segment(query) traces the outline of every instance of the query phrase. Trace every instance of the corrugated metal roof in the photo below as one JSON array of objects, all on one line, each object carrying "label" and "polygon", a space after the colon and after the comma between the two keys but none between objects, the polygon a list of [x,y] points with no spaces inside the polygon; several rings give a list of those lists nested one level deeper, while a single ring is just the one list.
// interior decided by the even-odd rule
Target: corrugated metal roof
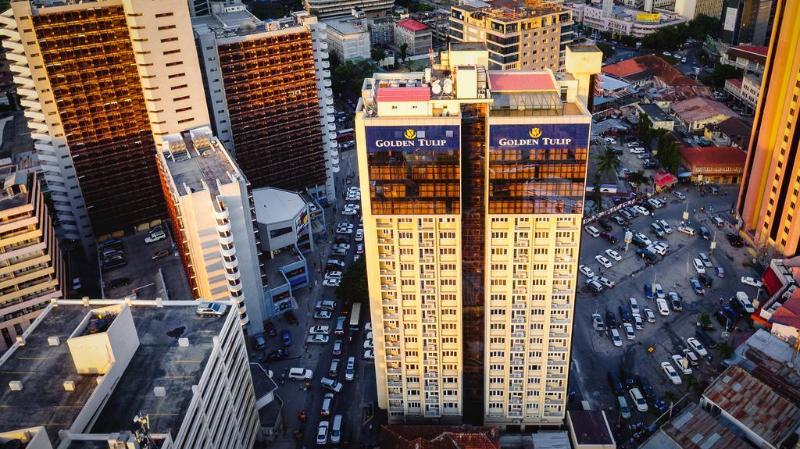
[{"label": "corrugated metal roof", "polygon": [[680,447],[684,449],[751,449],[751,446],[725,427],[714,417],[695,404],[691,404],[674,418],[662,426],[661,430]]}]

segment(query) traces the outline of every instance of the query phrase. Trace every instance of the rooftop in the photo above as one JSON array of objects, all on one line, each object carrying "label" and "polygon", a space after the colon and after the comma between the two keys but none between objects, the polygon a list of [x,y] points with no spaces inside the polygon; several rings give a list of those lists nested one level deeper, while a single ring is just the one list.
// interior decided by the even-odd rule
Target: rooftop
[{"label": "rooftop", "polygon": [[795,431],[800,423],[800,409],[778,393],[765,383],[748,373],[741,367],[734,365],[723,372],[703,393],[703,397],[724,411],[761,438],[775,446],[788,435]]},{"label": "rooftop", "polygon": [[733,139],[734,138],[744,138],[749,140],[752,129],[752,125],[738,117],[732,117],[721,122],[717,126],[717,130]]},{"label": "rooftop", "polygon": [[683,146],[678,149],[682,159],[692,168],[726,166],[744,167],[746,158],[746,153],[742,149],[735,147],[689,147]]},{"label": "rooftop", "polygon": [[[80,301],[61,300],[45,309],[38,322],[30,327],[26,334],[25,345],[10,349],[5,360],[0,359],[0,385],[4,386],[0,394],[0,432],[43,425],[52,441],[58,441],[58,431],[70,427],[98,386],[98,382],[117,381],[102,411],[97,413],[98,419],[88,431],[92,433],[108,433],[134,429],[133,418],[137,413],[149,414],[153,433],[166,433],[179,427],[193,393],[191,387],[198,383],[213,346],[212,339],[220,333],[226,317],[197,319],[195,301],[164,302],[164,307],[157,307],[154,301],[134,301],[130,309],[140,344],[119,380],[93,374],[78,374],[66,341],[91,309],[121,302],[109,300],[90,301],[88,307]],[[6,387],[13,380],[22,381],[22,391],[13,391]],[[153,392],[156,385],[166,389],[166,397],[155,397]],[[189,338],[189,347],[178,347],[178,337]],[[68,393],[63,386],[66,381],[74,382],[74,390]],[[59,343],[53,347],[50,337],[58,337]]]},{"label": "rooftop", "polygon": [[660,57],[655,55],[642,55],[613,64],[604,66],[601,72],[630,81],[655,77],[663,84],[667,86],[679,86],[683,85],[694,86],[699,84],[694,80],[683,74],[672,65]]},{"label": "rooftop", "polygon": [[614,445],[614,439],[603,411],[570,410],[567,412],[569,424],[575,436],[577,443],[583,445]]},{"label": "rooftop", "polygon": [[494,20],[509,23],[527,19],[540,17],[546,15],[565,12],[564,8],[557,4],[544,2],[539,3],[535,6],[522,4],[515,0],[494,0],[491,5],[486,7],[480,6],[458,6],[457,8],[470,13],[477,18],[485,16]]},{"label": "rooftop", "polygon": [[786,302],[773,313],[770,319],[771,323],[776,323],[795,328],[800,330],[800,290],[796,290],[796,294],[792,295]]},{"label": "rooftop", "polygon": [[412,19],[405,19],[397,22],[396,25],[397,27],[401,27],[413,32],[418,32],[423,31],[429,29],[428,26],[416,20]]},{"label": "rooftop", "polygon": [[641,109],[650,117],[656,121],[672,121],[672,118],[661,109],[658,105],[650,103],[639,103],[638,106]]},{"label": "rooftop", "polygon": [[555,81],[551,73],[547,72],[491,72],[489,77],[490,81],[490,87],[493,92],[520,91],[528,92],[535,91],[556,91],[556,86]]},{"label": "rooftop", "polygon": [[325,19],[322,23],[326,24],[329,29],[332,29],[342,35],[358,34],[363,33],[369,33],[366,20],[353,17],[341,17],[337,18]]},{"label": "rooftop", "polygon": [[452,42],[448,45],[451,51],[487,51],[486,43],[482,42]]},{"label": "rooftop", "polygon": [[720,115],[731,117],[739,117],[739,115],[724,104],[720,102],[704,97],[696,97],[676,102],[671,105],[672,110],[679,118],[685,122],[690,123],[711,118]]},{"label": "rooftop", "polygon": [[419,425],[415,426],[393,425],[384,425],[381,430],[380,440],[382,449],[447,449],[451,448],[466,449],[500,449],[498,429],[487,427],[453,426]]},{"label": "rooftop", "polygon": [[212,13],[208,15],[191,17],[194,32],[199,34],[211,32],[218,38],[236,38],[259,33],[279,31],[302,26],[301,22],[308,14],[304,12],[296,12],[289,16],[278,19],[261,20],[247,10],[244,5],[226,5],[220,2],[216,3],[212,2]]},{"label": "rooftop", "polygon": [[2,192],[0,192],[0,211],[15,208],[29,203],[29,190],[31,186],[29,184],[29,170],[19,170],[12,164],[10,159],[0,159],[0,177],[3,181]]},{"label": "rooftop", "polygon": [[743,45],[728,48],[728,56],[741,57],[757,63],[764,64],[766,61],[768,50],[767,46]]},{"label": "rooftop", "polygon": [[267,187],[255,189],[252,192],[253,201],[255,206],[256,219],[259,223],[268,224],[285,222],[293,219],[306,210],[307,206],[305,201],[299,194],[292,192],[276,188]]},{"label": "rooftop", "polygon": [[190,131],[184,134],[174,134],[165,136],[162,150],[164,157],[167,162],[168,171],[181,195],[186,195],[203,190],[208,190],[213,195],[219,194],[218,182],[223,185],[242,178],[242,174],[218,139],[212,135],[210,128],[202,127]]},{"label": "rooftop", "polygon": [[662,426],[661,430],[683,449],[751,449],[752,447],[719,422],[717,418],[712,416],[696,404],[692,403],[672,419]]}]

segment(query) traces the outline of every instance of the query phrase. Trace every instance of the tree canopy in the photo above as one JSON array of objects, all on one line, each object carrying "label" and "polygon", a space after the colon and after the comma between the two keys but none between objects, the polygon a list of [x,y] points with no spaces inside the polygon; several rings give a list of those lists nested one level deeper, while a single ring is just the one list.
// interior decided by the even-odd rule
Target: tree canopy
[{"label": "tree canopy", "polygon": [[357,302],[368,303],[369,299],[365,258],[361,257],[358,261],[352,263],[342,276],[342,281],[335,291],[336,297],[347,305]]},{"label": "tree canopy", "polygon": [[337,64],[332,64],[331,78],[332,82],[332,89],[338,97],[352,98],[358,97],[363,83],[364,78],[371,77],[373,73],[377,70],[375,63],[371,60],[359,60],[355,61],[349,61]]},{"label": "tree canopy", "polygon": [[701,15],[693,20],[686,23],[670,27],[663,28],[658,31],[643,38],[642,41],[643,46],[649,48],[661,51],[666,50],[675,50],[689,38],[693,38],[699,40],[705,40],[706,36],[718,37],[721,27],[719,19],[712,18],[704,15]]}]

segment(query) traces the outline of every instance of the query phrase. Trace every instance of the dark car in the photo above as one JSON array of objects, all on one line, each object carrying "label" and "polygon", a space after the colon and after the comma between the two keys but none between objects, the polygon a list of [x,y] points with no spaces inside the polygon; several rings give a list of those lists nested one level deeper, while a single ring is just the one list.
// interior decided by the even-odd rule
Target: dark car
[{"label": "dark car", "polygon": [[265,325],[265,332],[266,332],[268,336],[273,337],[277,336],[277,332],[274,324],[273,323],[268,321]]},{"label": "dark car", "polygon": [[612,226],[605,220],[601,219],[597,221],[597,224],[605,231],[610,231],[613,229]]},{"label": "dark car", "polygon": [[600,236],[611,244],[616,244],[618,241],[618,239],[609,233],[610,232],[605,232],[601,232]]},{"label": "dark car", "polygon": [[699,231],[699,233],[700,237],[706,240],[710,240],[711,238],[711,234],[709,230],[704,226],[700,226]]},{"label": "dark car", "polygon": [[697,328],[695,330],[695,334],[696,338],[707,347],[712,349],[716,347],[717,343],[708,333],[701,329]]},{"label": "dark car", "polygon": [[606,324],[609,329],[613,328],[617,328],[619,326],[615,315],[612,311],[608,310],[607,309],[605,320]]},{"label": "dark car", "polygon": [[292,311],[288,311],[284,313],[284,318],[286,319],[287,323],[294,325],[298,325],[299,323],[298,319],[296,317]]},{"label": "dark car", "polygon": [[660,413],[664,413],[669,410],[669,405],[662,399],[658,396],[656,395],[652,401],[651,402],[651,403]]},{"label": "dark car", "polygon": [[120,278],[109,280],[106,284],[106,288],[111,289],[119,288],[122,287],[126,286],[130,284],[130,279],[126,277],[122,277]]},{"label": "dark car", "polygon": [[703,286],[707,288],[711,288],[713,285],[713,280],[708,274],[704,273],[700,273],[698,276],[698,280],[702,283]]},{"label": "dark car", "polygon": [[618,309],[622,322],[627,323],[631,323],[631,317],[630,313],[627,309],[627,308],[621,305],[620,305]]},{"label": "dark car", "polygon": [[[654,264],[658,259],[657,255],[651,251],[645,248],[641,248],[636,250],[636,254],[640,256],[640,257],[644,259],[646,264]],[[636,237],[634,237],[634,244],[636,241]]]},{"label": "dark car", "polygon": [[624,388],[617,375],[610,371],[607,374],[607,378],[610,386],[615,395],[620,396],[624,395]]},{"label": "dark car", "polygon": [[275,361],[282,360],[288,357],[289,355],[288,351],[283,348],[278,349],[274,350],[267,354],[266,358],[270,361]]},{"label": "dark car", "polygon": [[644,169],[655,169],[659,166],[657,161],[651,159],[647,159],[642,165]]},{"label": "dark car", "polygon": [[656,396],[655,390],[652,386],[647,380],[647,379],[641,376],[637,376],[637,382],[643,395],[648,401],[652,401]]},{"label": "dark car", "polygon": [[257,334],[253,336],[253,341],[255,350],[260,351],[265,349],[266,347],[266,340],[263,334]]},{"label": "dark car", "polygon": [[704,295],[705,291],[701,284],[699,280],[695,278],[691,278],[690,280],[690,284],[692,288],[697,295]]},{"label": "dark car", "polygon": [[291,345],[292,343],[292,338],[291,333],[287,330],[282,330],[280,334],[281,340],[284,346],[287,347]]},{"label": "dark car", "polygon": [[734,247],[739,248],[743,247],[744,243],[742,238],[738,235],[733,233],[726,233],[726,237],[729,243]]},{"label": "dark car", "polygon": [[153,257],[152,255],[152,260],[159,260],[165,257],[167,257],[171,254],[169,250],[163,249],[165,250],[160,250],[154,253]]}]

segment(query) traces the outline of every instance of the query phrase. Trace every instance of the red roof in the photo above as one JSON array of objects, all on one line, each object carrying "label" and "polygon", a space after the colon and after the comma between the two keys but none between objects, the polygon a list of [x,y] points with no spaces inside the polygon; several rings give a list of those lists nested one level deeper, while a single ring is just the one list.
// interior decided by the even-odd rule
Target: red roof
[{"label": "red roof", "polygon": [[429,28],[428,26],[416,20],[412,19],[405,19],[396,23],[396,25],[411,31],[416,32],[423,31]]},{"label": "red roof", "polygon": [[643,72],[645,68],[639,65],[635,58],[621,61],[615,64],[607,65],[602,67],[602,72],[611,75],[624,78],[637,73]]},{"label": "red roof", "polygon": [[726,79],[725,83],[733,85],[736,88],[740,90],[741,90],[742,84],[742,80],[734,78],[732,79]]},{"label": "red roof", "polygon": [[744,45],[740,45],[733,48],[736,50],[739,50],[745,52],[751,53],[766,57],[768,51],[768,47],[764,46]]},{"label": "red roof", "polygon": [[661,188],[672,185],[678,182],[678,179],[672,174],[668,172],[659,173],[654,176],[654,182],[657,187]]},{"label": "red roof", "polygon": [[491,89],[496,92],[505,91],[531,91],[554,90],[555,86],[552,78],[549,73],[531,73],[495,72],[490,74],[490,81]]},{"label": "red roof", "polygon": [[426,101],[430,100],[430,89],[427,87],[383,87],[378,89],[376,101],[380,102],[385,101],[393,102],[414,101]]},{"label": "red roof", "polygon": [[771,322],[788,326],[798,329],[800,329],[800,295],[798,295],[799,290],[780,307],[775,311],[770,319]]},{"label": "red roof", "polygon": [[695,170],[700,167],[724,167],[734,166],[743,168],[745,163],[746,154],[742,149],[734,147],[684,147],[679,149],[682,158],[690,170]]}]

